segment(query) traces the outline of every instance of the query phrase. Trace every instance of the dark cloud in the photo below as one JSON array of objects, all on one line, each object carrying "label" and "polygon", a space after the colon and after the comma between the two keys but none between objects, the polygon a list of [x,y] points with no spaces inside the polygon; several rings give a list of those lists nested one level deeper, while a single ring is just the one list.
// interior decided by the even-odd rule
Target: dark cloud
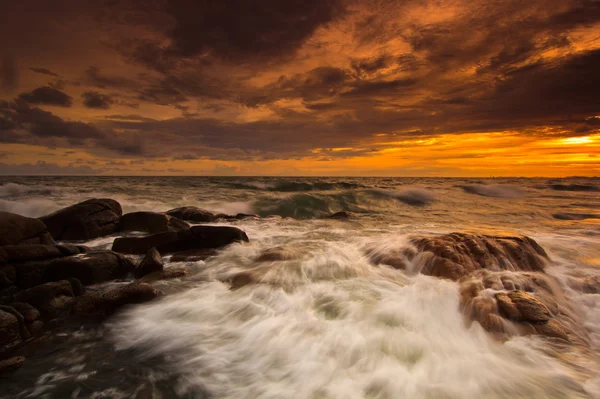
[{"label": "dark cloud", "polygon": [[133,80],[127,78],[116,76],[112,76],[103,74],[99,68],[95,66],[90,66],[85,72],[84,80],[89,84],[96,87],[101,88],[136,88],[140,85]]},{"label": "dark cloud", "polygon": [[41,74],[56,77],[60,77],[59,75],[45,68],[33,68],[33,67],[29,69],[32,71]]},{"label": "dark cloud", "polygon": [[61,91],[48,86],[45,86],[34,89],[33,91],[26,93],[19,94],[19,99],[26,101],[31,104],[47,105],[51,105],[65,107],[71,107],[73,103],[72,97]]},{"label": "dark cloud", "polygon": [[88,166],[77,166],[73,164],[62,166],[55,163],[50,163],[43,161],[38,161],[34,164],[29,163],[17,164],[12,164],[0,163],[0,175],[88,175],[99,174],[104,171],[101,169],[93,169]]},{"label": "dark cloud", "polygon": [[110,95],[103,94],[95,91],[88,92],[83,92],[82,97],[84,106],[89,108],[102,109],[109,109],[111,105],[115,102]]}]

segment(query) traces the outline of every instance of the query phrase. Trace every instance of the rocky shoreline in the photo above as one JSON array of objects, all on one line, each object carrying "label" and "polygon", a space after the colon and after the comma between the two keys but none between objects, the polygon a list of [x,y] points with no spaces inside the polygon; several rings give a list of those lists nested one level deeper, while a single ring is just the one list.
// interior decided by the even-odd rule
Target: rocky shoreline
[{"label": "rocky shoreline", "polygon": [[[224,215],[193,207],[177,208],[164,213],[146,212],[123,213],[120,203],[111,199],[91,199],[36,219],[0,211],[0,374],[12,372],[27,362],[21,354],[23,348],[65,321],[100,322],[127,305],[147,302],[163,294],[151,284],[162,279],[185,277],[189,272],[184,268],[164,268],[162,256],[172,255],[171,261],[198,261],[214,255],[217,250],[231,244],[248,242],[249,238],[244,231],[232,226],[203,225],[221,220],[238,220],[259,217],[251,214]],[[589,341],[577,314],[554,279],[543,271],[551,261],[544,250],[530,237],[502,237],[457,233],[431,237],[412,237],[410,248],[385,251],[367,249],[364,254],[374,266],[383,265],[411,273],[420,273],[459,282],[462,311],[468,324],[475,321],[494,336],[503,340],[515,335],[539,334],[553,339],[585,345]],[[280,262],[297,256],[292,248],[278,247],[267,250],[258,257],[259,267],[233,275],[228,282],[232,290],[251,284],[283,285],[268,271]],[[87,247],[77,243],[114,234],[140,231],[145,234],[115,238],[111,251]],[[331,215],[331,219],[348,219],[353,215],[342,212]],[[113,281],[120,282],[118,287],[106,288],[101,284]],[[598,284],[586,284],[587,289],[600,292]]]}]

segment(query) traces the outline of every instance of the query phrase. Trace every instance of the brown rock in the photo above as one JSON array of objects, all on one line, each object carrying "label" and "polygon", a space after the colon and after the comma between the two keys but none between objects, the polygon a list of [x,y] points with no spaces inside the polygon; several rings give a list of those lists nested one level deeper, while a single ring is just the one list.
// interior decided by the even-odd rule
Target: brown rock
[{"label": "brown rock", "polygon": [[538,334],[550,337],[562,339],[566,341],[570,341],[568,336],[566,332],[561,324],[555,320],[550,320],[545,323],[537,323],[533,325],[533,326]]},{"label": "brown rock", "polygon": [[170,279],[179,278],[189,275],[189,270],[184,267],[170,267],[164,269],[161,271],[154,272],[146,275],[139,279],[138,282],[145,283],[152,283],[161,280],[166,280]]},{"label": "brown rock", "polygon": [[247,242],[248,238],[245,232],[235,227],[227,226],[194,226],[189,229],[176,232],[169,232],[161,233],[145,237],[125,237],[117,238],[113,244],[113,250],[119,252],[129,254],[144,254],[153,247],[154,247],[162,254],[191,250],[192,249],[213,249],[220,248],[235,242]]},{"label": "brown rock", "polygon": [[171,231],[178,231],[187,229],[190,227],[188,223],[175,217],[164,214],[152,212],[135,212],[123,215],[120,220],[120,226],[122,231],[142,231],[150,234],[154,234]]},{"label": "brown rock", "polygon": [[510,320],[519,321],[523,319],[519,310],[506,293],[497,293],[495,296],[500,313],[506,318]]},{"label": "brown rock", "polygon": [[507,295],[518,310],[523,320],[534,322],[544,322],[550,320],[551,317],[547,307],[538,300],[529,294],[523,291],[510,291]]},{"label": "brown rock", "polygon": [[147,253],[141,262],[138,267],[135,268],[134,273],[135,277],[139,278],[151,273],[155,272],[159,272],[163,270],[164,265],[160,254],[155,248],[151,248]]},{"label": "brown rock", "polygon": [[256,283],[252,274],[247,272],[241,272],[232,277],[230,289],[232,290],[236,290],[250,284]]},{"label": "brown rock", "polygon": [[17,357],[12,357],[7,359],[1,360],[0,361],[0,375],[16,371],[18,369],[24,364],[25,360],[25,358],[21,356],[15,356]]},{"label": "brown rock", "polygon": [[280,261],[291,260],[297,257],[297,253],[286,247],[281,246],[270,248],[264,251],[257,257],[256,262],[267,262]]},{"label": "brown rock", "polygon": [[146,283],[133,283],[128,285],[111,290],[104,294],[92,293],[81,296],[75,302],[72,308],[72,314],[79,317],[92,318],[104,318],[109,316],[124,306],[131,304],[137,304],[149,301],[159,296],[162,293]]},{"label": "brown rock", "polygon": [[217,220],[220,215],[214,213],[207,210],[192,206],[182,207],[170,210],[166,212],[166,214],[182,220],[200,223],[207,222],[213,222]]},{"label": "brown rock", "polygon": [[50,233],[55,240],[87,240],[111,234],[118,231],[119,224],[119,220],[122,214],[122,210],[120,205],[117,201],[110,199],[91,199],[63,209],[39,219],[47,226]]},{"label": "brown rock", "polygon": [[43,317],[51,319],[56,317],[67,310],[73,301],[74,295],[70,281],[62,280],[64,281],[53,282],[40,285],[17,293],[14,297],[16,302],[24,302],[33,306],[38,309]]},{"label": "brown rock", "polygon": [[0,245],[42,244],[54,244],[54,241],[50,235],[45,224],[38,220],[6,212],[0,212]]},{"label": "brown rock", "polygon": [[39,319],[41,315],[39,311],[34,307],[28,303],[20,302],[15,302],[8,305],[13,308],[17,311],[23,316],[25,323],[29,324]]},{"label": "brown rock", "polygon": [[21,331],[19,321],[17,317],[13,314],[4,310],[0,309],[0,353],[15,346],[21,342]]}]

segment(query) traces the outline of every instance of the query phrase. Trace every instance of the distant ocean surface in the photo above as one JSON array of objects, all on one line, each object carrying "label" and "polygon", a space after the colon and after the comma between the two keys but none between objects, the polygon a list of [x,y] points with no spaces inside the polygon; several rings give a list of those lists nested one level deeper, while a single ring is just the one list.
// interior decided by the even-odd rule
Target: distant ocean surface
[{"label": "distant ocean surface", "polygon": [[[160,289],[169,294],[157,301],[128,309],[100,327],[65,329],[46,351],[35,355],[8,381],[0,381],[0,398],[127,398],[142,394],[149,384],[164,397],[207,398],[383,398],[600,398],[600,294],[573,290],[571,279],[600,280],[600,178],[543,179],[379,178],[183,177],[10,177],[0,177],[0,210],[37,218],[88,198],[113,198],[121,203],[124,211],[161,211],[191,205],[217,212],[258,214],[262,218],[218,222],[242,228],[248,235],[251,243],[231,245],[209,260],[187,265],[199,272],[189,278],[161,282]],[[588,348],[561,345],[535,335],[497,341],[475,324],[466,324],[459,307],[459,283],[407,272],[374,267],[365,257],[365,248],[401,247],[411,235],[443,234],[453,232],[532,236],[547,252],[553,262],[545,271],[556,279],[581,318],[590,340]],[[258,254],[267,249],[282,246],[295,249],[300,257],[286,263],[289,281],[298,281],[294,290],[260,286],[233,292],[215,278],[236,269],[251,269]],[[85,245],[110,247],[116,235],[92,240]],[[349,220],[329,220],[325,216],[342,211],[352,213]]]}]

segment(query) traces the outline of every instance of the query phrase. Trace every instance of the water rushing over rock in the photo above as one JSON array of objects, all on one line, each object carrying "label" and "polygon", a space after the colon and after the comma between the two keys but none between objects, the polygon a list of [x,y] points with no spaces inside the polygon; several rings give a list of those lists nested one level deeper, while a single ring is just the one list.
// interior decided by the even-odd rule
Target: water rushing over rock
[{"label": "water rushing over rock", "polygon": [[[82,319],[110,316],[104,323],[62,325],[58,331],[24,349],[25,365],[1,381],[0,398],[73,397],[129,398],[136,397],[241,398],[591,398],[600,397],[600,247],[600,218],[558,218],[554,215],[598,215],[600,205],[596,191],[580,188],[600,186],[594,179],[545,180],[511,179],[476,180],[464,179],[315,178],[210,178],[10,178],[0,184],[0,209],[36,218],[90,198],[115,198],[125,212],[154,212],[151,226],[137,214],[126,230],[76,243],[98,251],[110,249],[118,238],[138,239],[158,230],[179,230],[163,212],[192,206],[178,216],[193,225],[232,227],[244,232],[250,240],[236,239],[212,248],[182,246],[186,251],[151,253],[143,272],[131,269],[141,278],[132,286],[133,275],[87,288],[84,295],[60,291]],[[27,331],[41,316],[22,302],[9,306],[21,314]],[[20,340],[20,321],[3,310],[3,326]],[[60,242],[37,254],[60,257]],[[145,247],[128,260],[137,265],[150,248]],[[19,352],[5,361],[13,369],[21,360]],[[484,187],[483,194],[462,187]],[[240,213],[262,217],[227,217]],[[11,248],[4,258],[15,258]]]}]

